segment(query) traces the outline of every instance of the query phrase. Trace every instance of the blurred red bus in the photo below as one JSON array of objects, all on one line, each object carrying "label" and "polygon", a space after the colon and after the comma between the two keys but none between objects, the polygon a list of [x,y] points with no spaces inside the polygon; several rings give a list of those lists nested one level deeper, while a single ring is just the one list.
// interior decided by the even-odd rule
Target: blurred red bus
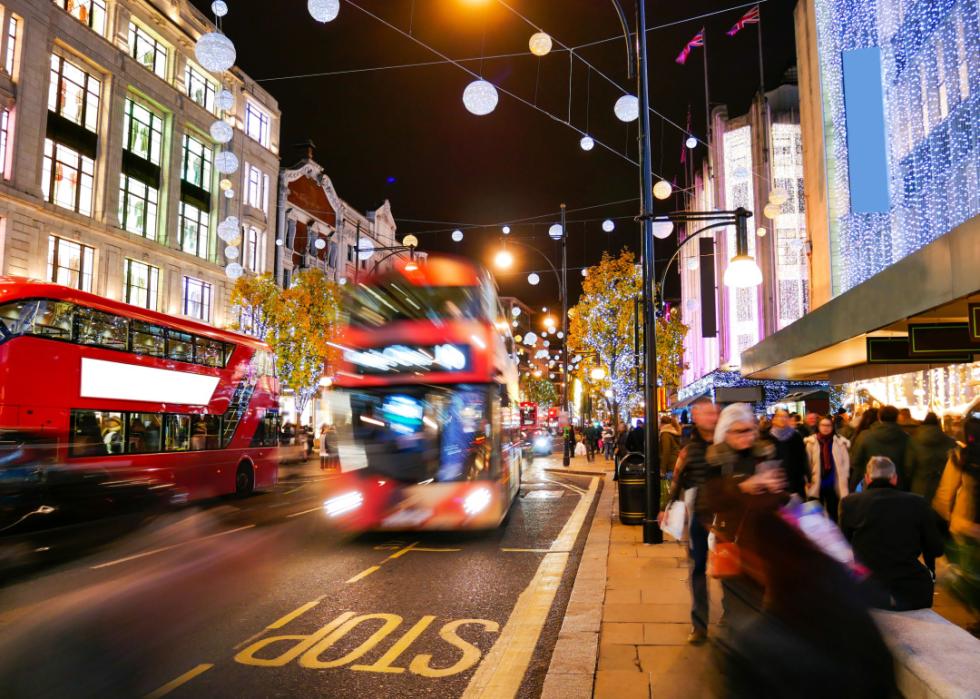
[{"label": "blurred red bus", "polygon": [[344,306],[350,318],[340,343],[341,361],[334,383],[345,391],[348,408],[348,437],[358,454],[363,454],[364,466],[330,483],[331,494],[324,505],[327,517],[341,525],[357,529],[432,529],[495,528],[503,520],[519,490],[521,474],[520,421],[514,340],[489,273],[467,261],[432,255],[424,262],[409,264],[402,260],[393,270],[365,279],[351,290]]},{"label": "blurred red bus", "polygon": [[278,481],[278,384],[269,347],[254,338],[133,306],[62,286],[20,278],[0,277],[0,427],[46,434],[56,446],[56,459],[68,467],[112,472],[175,485],[181,498],[193,499],[231,493],[248,494],[254,489],[271,487]]}]

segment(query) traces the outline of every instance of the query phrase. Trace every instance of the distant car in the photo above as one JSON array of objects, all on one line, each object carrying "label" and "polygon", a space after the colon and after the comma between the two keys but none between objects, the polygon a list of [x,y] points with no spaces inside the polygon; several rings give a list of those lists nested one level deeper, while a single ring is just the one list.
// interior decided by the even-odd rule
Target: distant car
[{"label": "distant car", "polygon": [[531,437],[531,448],[533,456],[550,456],[553,452],[553,438],[551,434],[543,430],[539,430]]}]

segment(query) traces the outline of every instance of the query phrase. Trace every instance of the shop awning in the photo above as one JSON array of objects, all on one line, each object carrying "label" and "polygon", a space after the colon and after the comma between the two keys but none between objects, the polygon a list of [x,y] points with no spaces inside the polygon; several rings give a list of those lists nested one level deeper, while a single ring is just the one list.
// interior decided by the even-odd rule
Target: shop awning
[{"label": "shop awning", "polygon": [[949,365],[950,361],[923,359],[914,363],[868,363],[868,337],[908,337],[910,324],[968,323],[972,304],[980,303],[980,216],[975,216],[935,241],[898,261],[859,285],[839,295],[741,354],[741,372],[746,378],[795,380],[808,379],[828,380],[836,384],[856,379],[915,371],[934,366]]}]

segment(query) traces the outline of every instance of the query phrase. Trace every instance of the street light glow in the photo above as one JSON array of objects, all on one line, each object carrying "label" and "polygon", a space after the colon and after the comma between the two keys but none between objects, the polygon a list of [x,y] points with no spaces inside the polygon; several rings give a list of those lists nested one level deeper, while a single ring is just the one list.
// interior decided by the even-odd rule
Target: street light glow
[{"label": "street light glow", "polygon": [[754,259],[749,255],[737,255],[730,260],[724,274],[724,285],[734,288],[748,288],[760,286],[763,280],[761,271]]},{"label": "street light glow", "polygon": [[513,254],[504,248],[497,253],[494,259],[495,266],[501,269],[508,269],[513,265],[514,259]]}]

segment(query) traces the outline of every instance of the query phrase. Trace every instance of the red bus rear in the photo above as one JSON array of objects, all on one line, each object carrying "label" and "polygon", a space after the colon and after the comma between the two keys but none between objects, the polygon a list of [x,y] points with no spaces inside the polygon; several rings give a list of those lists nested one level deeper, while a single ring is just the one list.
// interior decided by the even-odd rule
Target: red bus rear
[{"label": "red bus rear", "polygon": [[192,499],[272,487],[278,478],[278,388],[272,355],[264,343],[246,336],[140,308],[62,286],[25,279],[0,277],[0,427],[40,433],[57,445],[58,462],[80,469],[109,470],[124,476],[174,484],[183,497]]},{"label": "red bus rear", "polygon": [[516,364],[513,341],[489,274],[469,262],[441,256],[430,256],[426,261],[368,278],[351,290],[344,304],[350,319],[338,348],[342,354],[334,384],[343,390],[347,452],[341,459],[345,469],[360,466],[330,484],[331,494],[324,505],[327,516],[339,525],[359,529],[448,529],[497,527],[507,513],[520,485],[521,458]]}]

